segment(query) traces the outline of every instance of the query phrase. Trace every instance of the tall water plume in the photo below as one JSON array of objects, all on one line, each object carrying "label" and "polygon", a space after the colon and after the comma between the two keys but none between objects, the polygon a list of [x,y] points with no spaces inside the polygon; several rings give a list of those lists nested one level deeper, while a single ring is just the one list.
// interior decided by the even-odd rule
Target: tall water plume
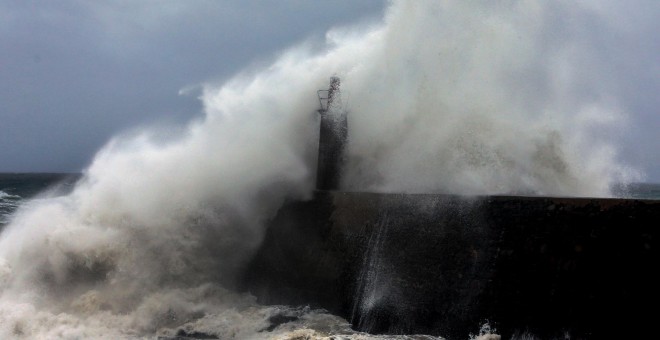
[{"label": "tall water plume", "polygon": [[579,10],[561,3],[522,1],[502,3],[444,1],[431,3],[396,2],[387,14],[384,27],[353,40],[342,37],[338,54],[353,44],[361,47],[358,64],[345,69],[345,87],[350,94],[351,162],[348,171],[347,187],[383,191],[443,192],[480,194],[517,193],[556,195],[608,195],[610,184],[633,174],[617,164],[614,146],[599,133],[625,121],[625,115],[613,99],[614,84],[607,83],[600,57],[576,25],[571,25],[572,18]]},{"label": "tall water plume", "polygon": [[[597,133],[625,118],[614,97],[615,89],[600,79],[600,57],[586,45],[579,27],[570,25],[573,10],[588,12],[569,3],[528,0],[516,2],[464,1],[420,2],[393,2],[379,25],[348,27],[327,32],[327,45],[321,50],[305,44],[286,50],[268,68],[239,75],[225,84],[203,86],[204,118],[188,124],[183,135],[164,141],[148,130],[117,137],[99,152],[71,195],[39,198],[23,206],[0,237],[0,337],[134,337],[152,334],[213,315],[221,315],[238,334],[245,335],[262,327],[260,316],[246,317],[255,303],[248,297],[231,294],[221,287],[233,287],[237,274],[263,238],[263,224],[286,199],[303,199],[311,195],[314,180],[318,131],[316,90],[326,88],[330,75],[342,77],[344,103],[349,111],[350,138],[343,186],[348,189],[388,192],[436,192],[466,194],[608,195],[610,184],[628,177],[627,169],[617,162],[614,146]],[[255,322],[240,326],[237,318]]]}]

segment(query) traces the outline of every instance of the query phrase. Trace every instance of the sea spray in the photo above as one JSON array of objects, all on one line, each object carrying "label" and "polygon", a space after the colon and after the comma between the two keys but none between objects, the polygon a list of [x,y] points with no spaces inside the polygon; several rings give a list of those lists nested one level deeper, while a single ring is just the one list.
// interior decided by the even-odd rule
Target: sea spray
[{"label": "sea spray", "polygon": [[344,90],[350,94],[350,152],[345,184],[347,188],[383,192],[436,192],[474,194],[526,194],[588,196],[607,196],[612,182],[627,179],[632,173],[617,163],[614,145],[602,138],[600,132],[624,121],[625,115],[613,99],[612,84],[600,79],[606,70],[598,67],[602,59],[580,33],[581,27],[564,22],[584,11],[553,2],[525,1],[503,3],[443,1],[439,2],[396,2],[385,17],[386,24],[357,42],[337,34],[331,36],[339,40],[344,39],[369,50],[360,56],[361,60],[345,73]]},{"label": "sea spray", "polygon": [[[231,287],[236,273],[261,241],[263,220],[272,214],[286,197],[303,198],[312,180],[298,150],[309,144],[302,141],[286,142],[306,135],[291,132],[290,118],[278,113],[274,107],[250,107],[227,96],[223,102],[234,116],[212,111],[204,122],[191,124],[188,135],[167,145],[155,145],[146,133],[127,139],[113,141],[100,152],[71,195],[35,201],[18,211],[0,239],[0,256],[3,260],[2,296],[0,307],[6,315],[15,315],[13,305],[25,305],[28,311],[57,318],[67,315],[76,320],[77,327],[99,322],[96,318],[108,319],[107,314],[122,316],[109,334],[128,332],[127,336],[154,334],[161,328],[212,312],[223,304],[209,302],[208,295],[199,303],[192,301],[199,296],[182,294],[175,299],[166,299],[174,291],[190,289],[212,282]],[[6,336],[61,336],[86,337],[89,330],[68,330],[64,333],[53,333],[52,327],[37,326],[33,328],[7,325],[3,330]],[[299,103],[291,98],[279,108],[284,112],[307,111],[294,106]],[[97,311],[79,308],[91,296],[98,306]],[[39,323],[39,320],[23,320],[24,315],[13,322]]]},{"label": "sea spray", "polygon": [[[611,183],[628,178],[629,171],[617,162],[616,147],[597,132],[619,123],[626,115],[616,104],[613,85],[601,80],[600,58],[570,22],[571,12],[588,10],[561,2],[525,1],[500,3],[485,1],[401,2],[393,2],[380,25],[337,29],[327,33],[327,47],[320,52],[304,44],[287,50],[263,71],[240,75],[223,85],[205,84],[202,97],[205,117],[186,126],[185,133],[162,142],[152,130],[139,131],[113,139],[99,152],[70,195],[38,199],[22,206],[0,237],[0,338],[133,338],[176,334],[179,328],[204,330],[206,334],[238,338],[271,338],[297,332],[320,338],[336,334],[368,338],[349,330],[346,323],[321,312],[304,314],[298,320],[265,333],[272,308],[258,306],[249,295],[232,293],[237,276],[264,236],[264,223],[286,199],[307,199],[313,190],[318,134],[316,90],[326,88],[331,75],[341,76],[351,128],[343,186],[348,189],[387,192],[440,192],[464,194],[608,195]],[[308,315],[327,316],[336,327],[326,331]]]}]

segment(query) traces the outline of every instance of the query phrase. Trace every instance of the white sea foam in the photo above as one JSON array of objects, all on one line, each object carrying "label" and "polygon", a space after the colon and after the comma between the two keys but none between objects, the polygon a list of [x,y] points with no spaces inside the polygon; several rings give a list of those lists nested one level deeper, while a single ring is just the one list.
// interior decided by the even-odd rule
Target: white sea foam
[{"label": "white sea foam", "polygon": [[616,104],[614,92],[599,76],[600,57],[579,34],[570,34],[571,25],[563,28],[564,35],[552,35],[555,25],[566,24],[554,15],[575,10],[572,3],[536,1],[502,2],[456,0],[437,2],[407,1],[393,2],[380,26],[342,28],[327,33],[327,49],[319,52],[303,44],[290,49],[262,71],[240,75],[223,85],[204,85],[203,99],[205,118],[189,123],[185,134],[163,141],[148,130],[116,138],[100,151],[70,195],[42,199],[21,207],[0,237],[0,338],[50,339],[133,338],[172,334],[181,328],[236,338],[294,338],[297,333],[320,339],[338,333],[357,338],[382,338],[351,332],[344,320],[318,312],[270,332],[261,332],[274,308],[257,306],[250,297],[227,291],[264,236],[263,223],[287,198],[304,199],[313,189],[318,128],[316,89],[326,89],[330,75],[340,75],[349,113],[350,140],[344,186],[353,190],[487,194],[508,193],[607,196],[611,183],[627,178],[631,172],[617,162],[616,144],[597,132],[619,123],[626,115]]},{"label": "white sea foam", "polygon": [[1,190],[0,191],[0,199],[12,198],[13,199],[20,198],[20,196],[10,194],[5,192]]},{"label": "white sea foam", "polygon": [[0,225],[6,224],[10,221],[11,214],[20,204],[22,200],[20,196],[10,194],[0,190]]}]

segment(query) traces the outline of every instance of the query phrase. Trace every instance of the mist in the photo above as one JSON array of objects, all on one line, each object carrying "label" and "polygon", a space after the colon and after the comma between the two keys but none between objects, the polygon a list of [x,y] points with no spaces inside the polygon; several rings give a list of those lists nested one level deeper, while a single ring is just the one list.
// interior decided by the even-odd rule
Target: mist
[{"label": "mist", "polygon": [[[70,195],[43,196],[22,206],[0,237],[0,331],[2,337],[48,338],[105,337],[130,338],[166,333],[209,316],[245,311],[256,305],[248,296],[231,294],[243,267],[262,241],[265,223],[286,200],[305,200],[313,195],[318,139],[317,90],[327,88],[331,75],[342,78],[342,106],[348,111],[349,138],[342,187],[353,191],[443,193],[469,195],[508,194],[577,196],[609,196],[612,184],[638,179],[640,172],[620,162],[615,130],[626,124],[627,114],[617,100],[617,87],[603,79],[602,55],[591,49],[579,27],[570,24],[575,9],[571,3],[532,1],[493,3],[485,1],[403,2],[393,2],[381,22],[333,29],[326,34],[323,46],[308,41],[284,51],[273,63],[257,70],[248,70],[221,84],[201,84],[204,116],[185,125],[179,135],[164,138],[160,129],[138,129],[110,140],[97,154]],[[236,331],[246,337],[261,328],[266,317],[256,317]]]}]

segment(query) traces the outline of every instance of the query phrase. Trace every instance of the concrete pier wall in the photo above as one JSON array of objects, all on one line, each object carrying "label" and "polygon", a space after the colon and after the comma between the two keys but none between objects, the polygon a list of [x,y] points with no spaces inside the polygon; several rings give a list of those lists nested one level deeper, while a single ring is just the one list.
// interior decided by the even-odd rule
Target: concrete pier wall
[{"label": "concrete pier wall", "polygon": [[271,222],[264,243],[246,272],[244,284],[264,304],[300,304],[323,308],[346,318],[358,329],[374,333],[419,334],[440,335],[449,339],[466,339],[487,321],[506,339],[513,335],[528,332],[543,339],[560,338],[570,335],[570,339],[636,338],[655,335],[654,311],[658,295],[657,229],[660,225],[660,201],[611,199],[528,197],[476,197],[328,192],[319,191],[311,201],[287,203]]}]

